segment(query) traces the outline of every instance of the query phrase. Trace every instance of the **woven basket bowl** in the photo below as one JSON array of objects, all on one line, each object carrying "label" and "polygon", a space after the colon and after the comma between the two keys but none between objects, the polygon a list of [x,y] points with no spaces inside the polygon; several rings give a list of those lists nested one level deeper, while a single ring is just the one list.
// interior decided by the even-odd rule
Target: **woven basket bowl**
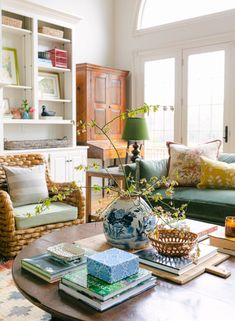
[{"label": "woven basket bowl", "polygon": [[161,254],[167,256],[181,257],[188,256],[190,252],[194,247],[196,244],[198,237],[198,235],[194,233],[186,231],[182,231],[175,229],[160,229],[162,230],[158,230],[158,236],[157,236],[153,233],[148,236],[151,242],[153,247]]}]

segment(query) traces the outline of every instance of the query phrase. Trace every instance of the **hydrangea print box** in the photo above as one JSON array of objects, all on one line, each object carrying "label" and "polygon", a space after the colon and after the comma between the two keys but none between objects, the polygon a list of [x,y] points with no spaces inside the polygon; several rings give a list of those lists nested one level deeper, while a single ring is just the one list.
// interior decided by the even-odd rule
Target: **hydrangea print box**
[{"label": "hydrangea print box", "polygon": [[87,266],[88,274],[103,280],[109,283],[113,283],[128,277],[132,275],[137,273],[139,269],[139,261],[138,256],[115,248],[111,249],[103,252],[95,254],[87,258]]}]

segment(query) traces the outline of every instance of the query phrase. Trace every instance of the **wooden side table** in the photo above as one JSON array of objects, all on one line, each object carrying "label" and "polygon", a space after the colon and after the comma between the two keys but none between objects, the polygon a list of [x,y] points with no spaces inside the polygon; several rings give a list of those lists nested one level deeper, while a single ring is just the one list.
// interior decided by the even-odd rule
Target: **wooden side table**
[{"label": "wooden side table", "polygon": [[92,185],[92,177],[99,177],[103,179],[112,177],[117,181],[119,182],[121,188],[124,188],[125,184],[125,178],[124,173],[120,171],[118,167],[110,167],[112,168],[108,168],[108,173],[106,169],[92,170],[90,170],[86,171],[86,218],[86,222],[91,222],[92,216],[91,210],[92,194],[92,188],[90,188]]}]

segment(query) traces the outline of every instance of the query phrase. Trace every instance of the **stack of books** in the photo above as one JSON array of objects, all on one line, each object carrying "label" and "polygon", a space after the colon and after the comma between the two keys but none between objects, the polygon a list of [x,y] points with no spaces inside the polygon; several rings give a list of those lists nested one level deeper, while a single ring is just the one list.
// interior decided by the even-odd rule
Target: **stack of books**
[{"label": "stack of books", "polygon": [[209,235],[210,245],[214,246],[218,248],[218,252],[220,252],[235,256],[235,237],[226,237],[224,228],[219,228],[217,232],[212,233]]},{"label": "stack of books", "polygon": [[128,299],[139,294],[148,289],[152,288],[156,282],[156,278],[152,276],[152,273],[144,269],[139,269],[139,261],[137,256],[118,249],[112,249],[90,256],[87,260],[87,264],[84,268],[65,275],[61,280],[58,288],[73,297],[82,301],[99,311],[103,311]]},{"label": "stack of books", "polygon": [[63,277],[62,278],[58,288],[71,296],[80,300],[94,308],[99,311],[103,311],[128,299],[139,294],[148,289],[152,288],[156,282],[156,278],[152,277],[152,273],[144,269],[140,268],[138,273],[117,282],[110,284],[102,280],[92,276],[87,273],[87,268],[86,266],[81,269],[68,274]]},{"label": "stack of books", "polygon": [[52,62],[50,59],[42,58],[38,58],[38,65],[42,67],[53,67]]},{"label": "stack of books", "polygon": [[59,281],[63,275],[78,269],[86,264],[87,256],[91,255],[95,253],[95,251],[85,249],[85,256],[78,259],[68,262],[62,261],[64,260],[59,259],[47,252],[30,258],[25,258],[21,260],[21,266],[23,269],[28,271],[46,281],[52,283]]},{"label": "stack of books", "polygon": [[[181,275],[186,272],[195,267],[195,265],[190,257],[176,257],[164,256],[160,254],[153,248],[142,250],[135,253],[139,258],[140,263],[144,264],[151,267],[164,271],[172,273],[176,275]],[[198,264],[202,263],[217,254],[217,249],[213,246],[206,245],[204,244],[200,244],[200,255],[197,261],[197,265]]]}]

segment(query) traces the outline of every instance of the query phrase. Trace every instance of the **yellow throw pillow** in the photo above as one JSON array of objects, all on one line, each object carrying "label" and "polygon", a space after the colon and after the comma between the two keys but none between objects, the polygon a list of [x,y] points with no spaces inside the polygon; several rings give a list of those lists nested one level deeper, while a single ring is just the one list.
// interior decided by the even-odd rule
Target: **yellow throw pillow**
[{"label": "yellow throw pillow", "polygon": [[227,163],[209,159],[205,157],[201,157],[201,174],[200,183],[196,186],[199,188],[205,188],[226,189],[235,189],[235,164],[227,164]]}]

